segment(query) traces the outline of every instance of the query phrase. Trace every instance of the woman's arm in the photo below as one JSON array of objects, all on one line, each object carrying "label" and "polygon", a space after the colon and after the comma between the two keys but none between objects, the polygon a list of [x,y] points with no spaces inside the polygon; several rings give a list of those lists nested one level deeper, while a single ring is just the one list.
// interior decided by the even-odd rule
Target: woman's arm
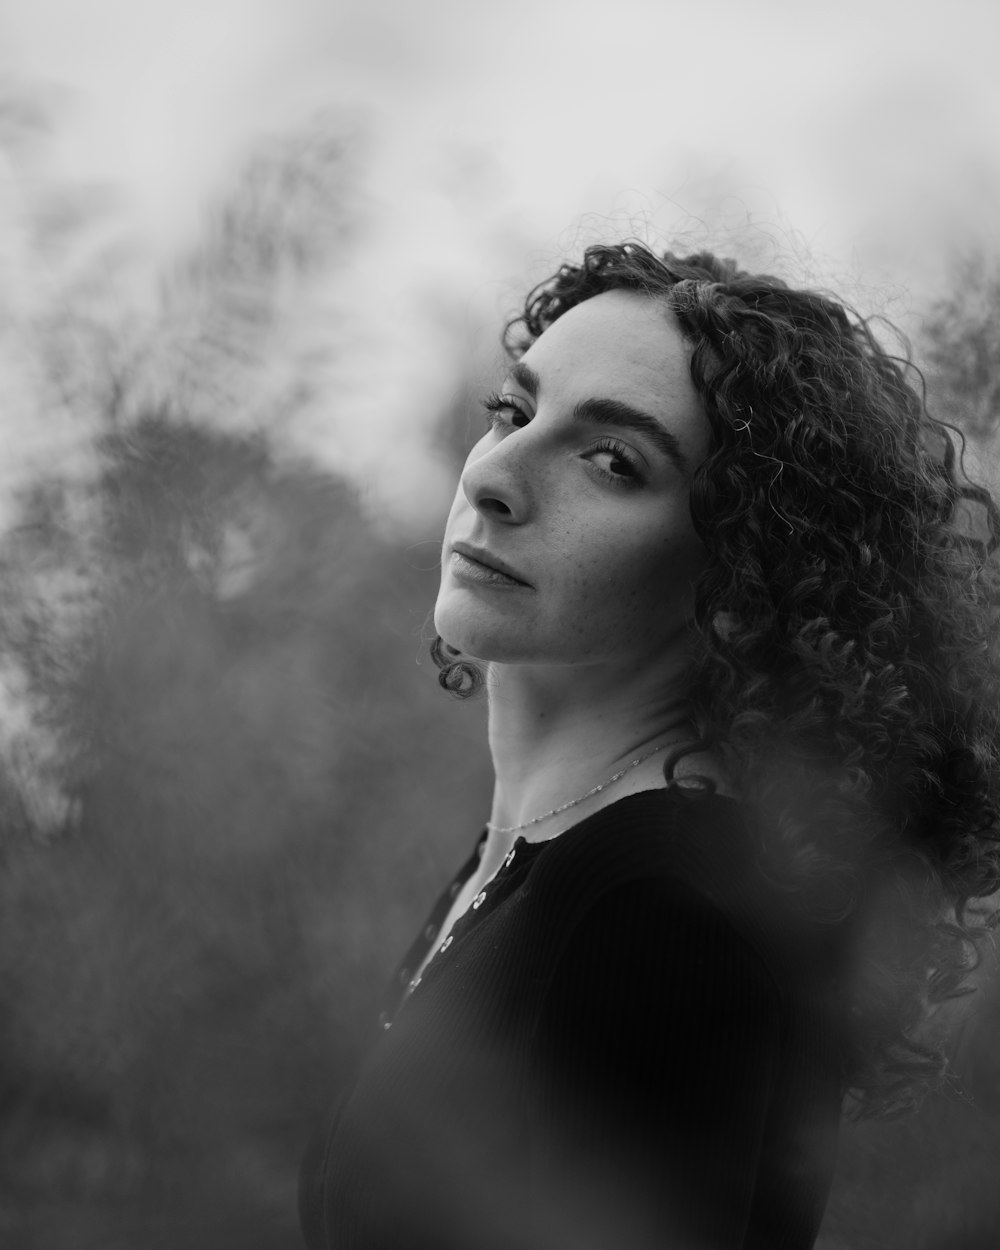
[{"label": "woman's arm", "polygon": [[617,1250],[741,1248],[761,1161],[766,1119],[778,1070],[781,1027],[778,989],[759,957],[712,902],[681,881],[660,877],[616,886],[590,909],[560,959],[536,1034],[532,1137],[533,1178],[543,1243],[552,1248],[615,1246]]}]

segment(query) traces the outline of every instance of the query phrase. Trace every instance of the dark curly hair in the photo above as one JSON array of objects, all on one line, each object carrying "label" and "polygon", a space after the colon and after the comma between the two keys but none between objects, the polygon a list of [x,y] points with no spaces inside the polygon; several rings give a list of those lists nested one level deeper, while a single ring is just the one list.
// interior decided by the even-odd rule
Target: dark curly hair
[{"label": "dark curly hair", "polygon": [[[868,323],[836,299],[747,272],[708,253],[658,256],[639,243],[589,247],[579,265],[567,264],[533,290],[503,336],[509,354],[516,358],[568,309],[602,292],[625,288],[659,300],[671,309],[691,347],[690,370],[711,428],[710,452],[693,476],[689,506],[708,558],[696,587],[693,705],[701,729],[722,753],[785,882],[813,913],[844,927],[853,964],[844,966],[844,1083],[855,1116],[904,1110],[946,1069],[944,1035],[932,1027],[943,1003],[967,992],[985,912],[969,905],[1000,888],[1000,672],[997,645],[999,511],[989,491],[965,476],[961,434],[928,414],[920,371],[882,346]],[[443,686],[464,695],[481,682],[475,667],[437,641],[434,652]]]}]

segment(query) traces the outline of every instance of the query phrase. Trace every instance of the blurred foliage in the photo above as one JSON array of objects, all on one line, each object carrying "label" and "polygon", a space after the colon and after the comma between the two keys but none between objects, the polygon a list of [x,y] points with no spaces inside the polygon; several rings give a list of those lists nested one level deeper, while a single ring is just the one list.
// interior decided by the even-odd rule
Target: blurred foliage
[{"label": "blurred foliage", "polygon": [[[65,497],[54,484],[31,498],[31,522],[8,545],[5,564],[43,580],[84,550],[101,568],[75,630],[48,628],[54,602],[21,584],[21,607],[5,637],[8,654],[23,661],[46,728],[57,729],[76,750],[57,752],[66,799],[63,828],[37,837],[8,784],[0,797],[21,823],[8,822],[0,881],[0,997],[3,1001],[0,1241],[5,1245],[295,1246],[294,1173],[303,1141],[354,1061],[380,986],[476,822],[486,774],[467,750],[469,709],[454,710],[415,659],[424,607],[434,587],[403,553],[374,538],[348,489],[303,467],[277,471],[264,446],[150,416],[104,441],[105,471],[93,488],[94,532],[69,531]],[[464,755],[470,783],[457,792],[449,782]]]},{"label": "blurred foliage", "polygon": [[359,1056],[385,978],[481,821],[489,777],[478,706],[457,706],[441,692],[426,653],[425,619],[436,588],[436,546],[409,548],[376,535],[346,482],[277,451],[269,432],[300,402],[315,358],[303,360],[293,321],[320,269],[330,273],[349,233],[350,175],[343,142],[311,131],[263,150],[192,256],[164,285],[160,314],[149,323],[115,323],[108,300],[33,307],[15,328],[31,358],[36,420],[44,426],[55,396],[92,437],[89,455],[24,479],[0,551],[5,596],[0,603],[0,1003],[0,1245],[16,1248],[298,1247],[295,1183],[300,1153]]},{"label": "blurred foliage", "polygon": [[923,322],[922,349],[929,386],[936,409],[978,442],[992,441],[1000,426],[1000,261],[979,251],[955,256],[949,290],[934,302]]},{"label": "blurred foliage", "polygon": [[[18,480],[0,552],[0,1216],[3,1250],[281,1250],[299,1246],[294,1189],[300,1153],[364,1047],[383,981],[482,820],[490,783],[481,704],[457,705],[440,692],[423,646],[436,583],[436,545],[407,546],[374,531],[347,482],[280,451],[282,424],[309,401],[337,350],[336,324],[315,322],[317,285],[335,281],[365,214],[355,175],[364,147],[327,120],[261,147],[187,259],[166,277],[151,317],[123,316],[107,280],[107,252],[82,265],[74,248],[98,203],[33,191],[26,201],[22,271],[57,252],[75,260],[8,300],[0,324],[0,361],[20,382],[24,415],[46,439],[62,413],[78,440]],[[847,1127],[821,1250],[975,1250],[999,1224],[993,1180],[1000,1143],[1000,996],[994,962],[985,963],[980,1005],[956,1037],[954,1062],[965,1096],[943,1094],[906,1122]],[[967,291],[981,267],[928,320],[937,406],[976,432],[994,429],[997,283]],[[44,112],[12,96],[0,101],[0,141],[27,150],[45,131]],[[454,409],[441,415],[438,449],[456,464],[469,433],[469,379],[456,377]]]}]

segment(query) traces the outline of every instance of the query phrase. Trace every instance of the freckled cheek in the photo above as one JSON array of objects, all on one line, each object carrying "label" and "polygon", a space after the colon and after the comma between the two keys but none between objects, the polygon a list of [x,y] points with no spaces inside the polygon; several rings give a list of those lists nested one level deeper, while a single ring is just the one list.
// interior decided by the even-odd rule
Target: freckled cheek
[{"label": "freckled cheek", "polygon": [[599,622],[624,624],[626,620],[636,621],[658,607],[662,609],[663,596],[656,584],[658,579],[651,570],[649,560],[630,558],[625,554],[611,558],[577,563],[565,579],[563,600],[568,629],[576,636],[591,632]]},{"label": "freckled cheek", "polygon": [[624,531],[619,524],[588,526],[586,530],[569,520],[550,530],[549,551],[562,553],[552,566],[560,572],[562,610],[569,615],[590,613],[605,618],[627,614],[633,619],[660,613],[689,598],[686,591],[703,566],[705,555],[703,546],[692,530],[681,522],[679,532],[672,518],[670,533],[657,526],[655,538],[649,531],[638,542],[636,531],[645,528],[640,520],[637,526]]},{"label": "freckled cheek", "polygon": [[619,604],[635,617],[653,616],[678,609],[689,610],[691,606],[691,587],[703,567],[705,554],[701,544],[694,535],[657,545],[637,554],[633,560],[620,562],[615,579],[615,591]]}]

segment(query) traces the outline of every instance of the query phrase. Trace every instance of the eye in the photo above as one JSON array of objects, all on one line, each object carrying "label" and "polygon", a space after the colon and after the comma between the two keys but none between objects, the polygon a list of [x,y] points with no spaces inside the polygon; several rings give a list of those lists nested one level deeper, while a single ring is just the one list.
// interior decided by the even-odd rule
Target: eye
[{"label": "eye", "polygon": [[486,413],[486,422],[488,429],[493,430],[508,428],[521,428],[531,420],[531,414],[517,398],[492,392],[481,401]]},{"label": "eye", "polygon": [[610,439],[602,439],[588,455],[588,459],[594,471],[617,486],[636,487],[642,484],[642,476],[637,459],[626,445]]}]

